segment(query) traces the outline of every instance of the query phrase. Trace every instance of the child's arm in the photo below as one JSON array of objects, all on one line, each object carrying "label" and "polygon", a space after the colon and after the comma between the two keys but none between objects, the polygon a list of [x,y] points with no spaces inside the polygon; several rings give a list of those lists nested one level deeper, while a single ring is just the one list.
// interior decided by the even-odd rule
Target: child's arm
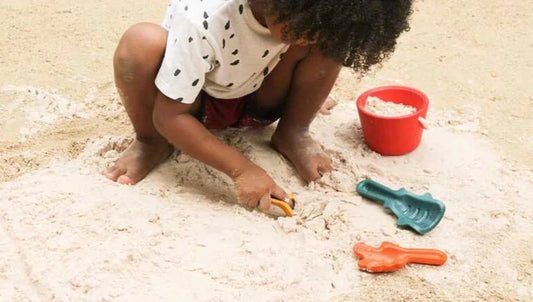
[{"label": "child's arm", "polygon": [[193,157],[223,172],[232,178],[235,183],[240,203],[251,208],[259,206],[261,210],[265,211],[269,208],[271,195],[281,199],[286,199],[286,194],[268,175],[264,170],[246,158],[238,151],[222,142],[212,134],[195,118],[189,113],[192,105],[173,101],[159,92],[154,104],[153,119],[154,124],[159,133],[167,139],[172,145]]}]

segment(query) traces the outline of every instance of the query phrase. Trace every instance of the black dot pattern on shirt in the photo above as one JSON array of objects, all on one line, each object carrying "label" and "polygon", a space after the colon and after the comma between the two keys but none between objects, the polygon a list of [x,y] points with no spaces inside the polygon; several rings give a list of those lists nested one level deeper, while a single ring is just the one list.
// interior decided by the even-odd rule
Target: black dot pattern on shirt
[{"label": "black dot pattern on shirt", "polygon": [[201,58],[205,59],[208,59],[209,57],[209,55],[206,55]]},{"label": "black dot pattern on shirt", "polygon": [[269,50],[266,50],[262,56],[262,58],[266,58],[264,57],[268,56],[269,52]]},{"label": "black dot pattern on shirt", "polygon": [[285,53],[281,53],[280,56],[280,60],[284,58],[286,53],[284,52]]},{"label": "black dot pattern on shirt", "polygon": [[232,33],[229,38],[231,39],[235,37],[235,35],[236,34]]},{"label": "black dot pattern on shirt", "polygon": [[254,84],[253,87],[254,88],[256,88],[258,84]]},{"label": "black dot pattern on shirt", "polygon": [[184,8],[185,11],[188,11],[188,7],[187,4]]},{"label": "black dot pattern on shirt", "polygon": [[180,97],[176,99],[176,101],[181,102],[184,100],[182,99],[184,98]]},{"label": "black dot pattern on shirt", "polygon": [[227,85],[225,86],[228,87],[228,88],[233,86],[234,84],[235,83],[230,83]]},{"label": "black dot pattern on shirt", "polygon": [[203,23],[203,27],[207,30],[209,25],[206,19],[205,21],[204,19]]},{"label": "black dot pattern on shirt", "polygon": [[190,44],[193,40],[193,38],[191,37],[190,38],[189,36],[188,41]]},{"label": "black dot pattern on shirt", "polygon": [[225,25],[225,30],[228,30],[230,27],[230,21],[229,19]]},{"label": "black dot pattern on shirt", "polygon": [[230,64],[230,65],[235,66],[239,64],[240,60],[236,59],[238,60],[236,60],[231,63]]},{"label": "black dot pattern on shirt", "polygon": [[207,19],[209,17],[207,13],[207,12],[204,11],[203,15],[204,19]]},{"label": "black dot pattern on shirt", "polygon": [[225,48],[226,44],[226,40],[224,38],[222,41],[222,48]]},{"label": "black dot pattern on shirt", "polygon": [[181,70],[180,69],[176,69],[174,73],[174,76],[178,76],[181,72]]},{"label": "black dot pattern on shirt", "polygon": [[237,55],[239,51],[240,50],[236,49],[232,52],[233,55]]},{"label": "black dot pattern on shirt", "polygon": [[269,71],[268,65],[266,68],[265,66],[265,69],[263,71],[263,75],[266,76],[268,75]]},{"label": "black dot pattern on shirt", "polygon": [[199,82],[199,79],[197,79],[193,81],[192,86],[194,87],[195,85],[196,87]]},{"label": "black dot pattern on shirt", "polygon": [[239,5],[239,13],[242,14],[244,9],[243,5],[241,5],[243,4]]}]

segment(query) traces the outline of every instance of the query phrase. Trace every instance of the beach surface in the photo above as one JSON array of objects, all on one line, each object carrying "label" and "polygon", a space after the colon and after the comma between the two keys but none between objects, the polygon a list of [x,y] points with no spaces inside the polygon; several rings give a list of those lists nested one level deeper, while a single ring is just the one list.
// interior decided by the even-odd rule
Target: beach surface
[{"label": "beach surface", "polygon": [[[133,131],[113,84],[112,57],[119,38],[128,27],[139,22],[161,22],[166,6],[166,1],[136,0],[35,1],[5,0],[0,2],[0,301],[434,301],[533,301],[533,76],[533,1],[416,0],[410,31],[400,38],[395,54],[381,67],[359,79],[351,70],[343,70],[331,94],[340,104],[328,115],[319,115],[310,130],[332,158],[335,170],[316,183],[305,185],[287,160],[268,146],[273,127],[260,130],[229,130],[217,133],[222,140],[234,146],[265,169],[285,190],[296,194],[296,217],[275,219],[255,211],[247,210],[235,204],[235,195],[230,178],[184,154],[175,153],[136,186],[119,185],[108,180],[99,173],[114,162],[133,138]],[[370,150],[363,141],[355,100],[364,91],[382,85],[408,85],[427,93],[430,105],[421,145],[413,153],[398,157],[384,157]],[[403,187],[419,195],[428,192],[446,204],[446,215],[437,227],[423,236],[396,226],[396,218],[374,202],[361,198],[355,191],[356,183],[369,177],[395,189]],[[387,240],[407,247],[440,249],[449,256],[444,266],[410,265],[392,274],[372,274],[359,271],[352,247],[357,241],[376,246]]]}]

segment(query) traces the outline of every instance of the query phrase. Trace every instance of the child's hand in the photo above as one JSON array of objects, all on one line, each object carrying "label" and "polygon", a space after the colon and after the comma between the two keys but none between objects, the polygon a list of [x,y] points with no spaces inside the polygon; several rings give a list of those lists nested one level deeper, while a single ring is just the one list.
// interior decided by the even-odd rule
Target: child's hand
[{"label": "child's hand", "polygon": [[261,168],[254,164],[252,164],[244,169],[233,179],[237,190],[238,202],[242,205],[249,208],[255,208],[259,206],[259,209],[264,212],[268,211],[271,201],[270,202],[271,195],[277,199],[284,200],[288,197],[284,190],[280,188],[268,174]]}]

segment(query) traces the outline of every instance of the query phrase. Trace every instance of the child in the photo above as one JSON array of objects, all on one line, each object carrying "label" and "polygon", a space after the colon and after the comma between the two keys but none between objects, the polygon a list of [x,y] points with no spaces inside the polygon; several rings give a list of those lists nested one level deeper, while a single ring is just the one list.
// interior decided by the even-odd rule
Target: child
[{"label": "child", "polygon": [[158,164],[170,155],[174,147],[227,174],[234,180],[239,201],[244,206],[266,210],[270,207],[270,196],[285,200],[287,195],[264,170],[243,156],[240,152],[217,139],[208,129],[220,129],[228,127],[261,127],[280,120],[271,139],[272,147],[289,159],[306,182],[316,180],[332,169],[330,160],[321,147],[309,134],[309,126],[326,99],[343,65],[363,73],[390,55],[401,32],[407,30],[412,0],[171,0],[162,26],[146,23],[134,25],[123,34],[114,56],[114,66],[116,86],[136,133],[136,139],[123,153],[115,165],[103,172],[109,179],[124,184],[134,184],[141,180]]}]

